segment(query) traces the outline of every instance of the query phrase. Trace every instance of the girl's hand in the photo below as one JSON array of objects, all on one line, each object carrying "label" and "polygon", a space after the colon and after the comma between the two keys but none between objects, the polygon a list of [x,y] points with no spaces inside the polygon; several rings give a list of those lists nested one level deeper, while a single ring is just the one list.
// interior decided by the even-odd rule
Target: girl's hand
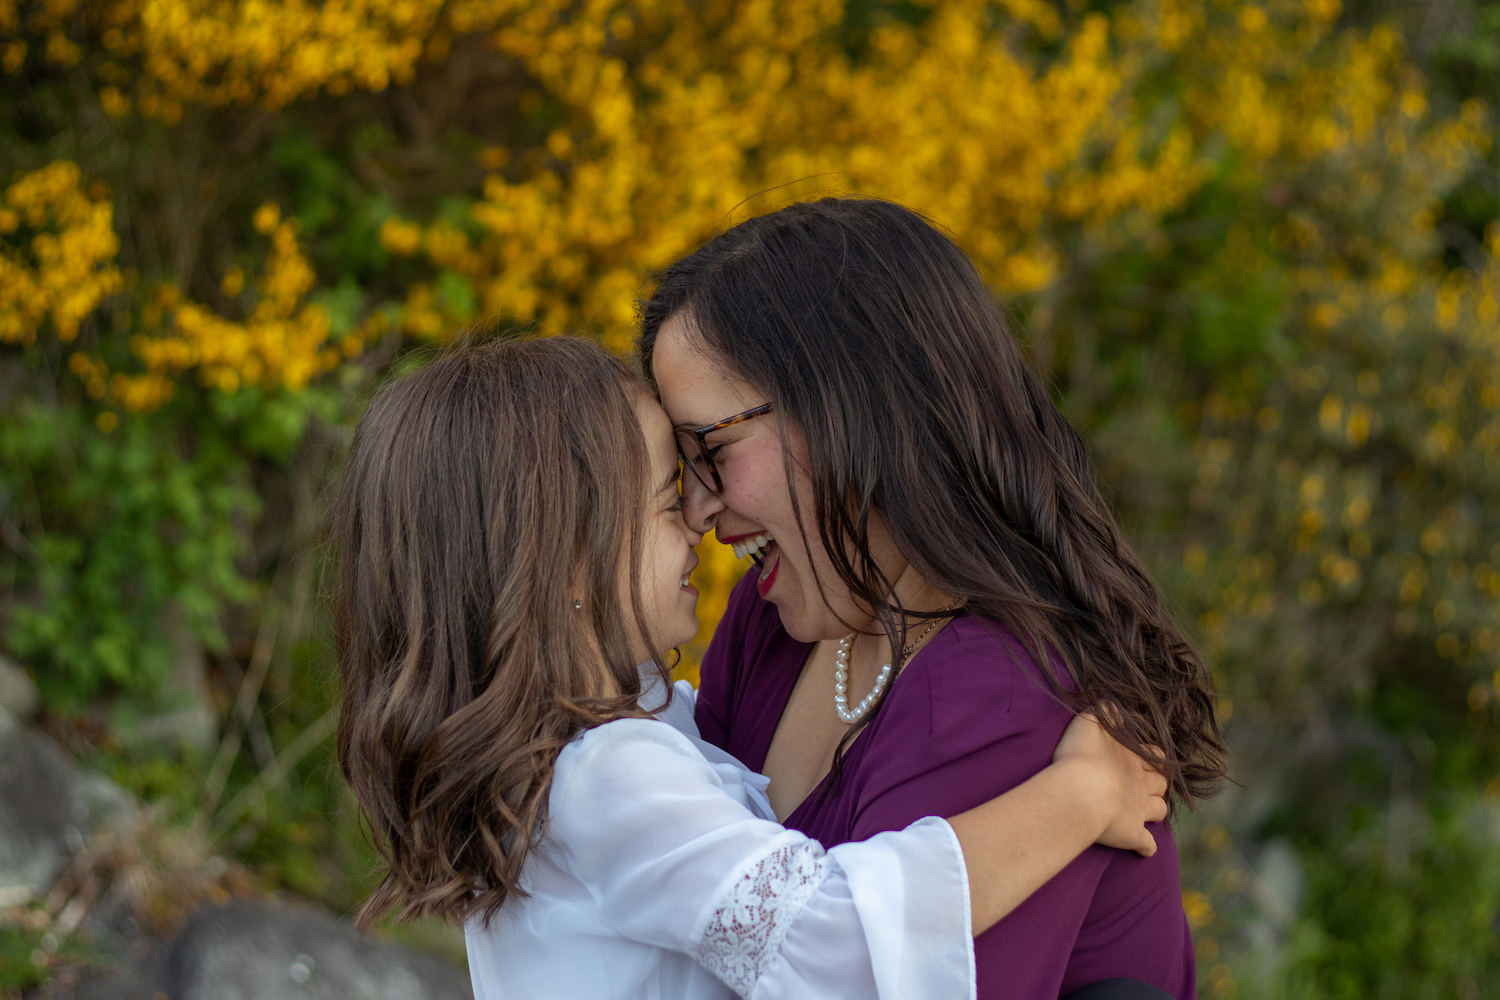
[{"label": "girl's hand", "polygon": [[1106,826],[1096,842],[1104,846],[1130,850],[1147,857],[1155,853],[1157,844],[1154,837],[1144,824],[1166,819],[1167,807],[1164,797],[1168,787],[1167,779],[1141,758],[1109,736],[1091,714],[1080,714],[1072,720],[1053,754],[1054,763],[1075,770],[1081,779],[1097,790],[1097,800]]}]

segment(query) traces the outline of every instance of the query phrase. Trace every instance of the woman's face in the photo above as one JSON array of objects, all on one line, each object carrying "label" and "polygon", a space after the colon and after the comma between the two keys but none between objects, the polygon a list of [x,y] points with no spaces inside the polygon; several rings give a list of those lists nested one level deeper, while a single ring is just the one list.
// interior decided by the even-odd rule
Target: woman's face
[{"label": "woman's face", "polygon": [[[856,605],[821,544],[814,519],[805,440],[795,427],[786,426],[775,412],[713,432],[707,440],[724,488],[715,496],[688,471],[683,477],[686,522],[693,530],[706,533],[711,527],[722,544],[751,545],[763,534],[769,541],[756,582],[761,596],[776,605],[783,625],[793,638],[805,642],[844,637],[852,628],[865,629],[874,618],[868,609]],[[675,427],[702,427],[768,402],[763,391],[726,374],[729,365],[697,340],[680,313],[663,322],[654,348],[652,367],[667,416]],[[889,579],[898,578],[906,564],[879,526],[872,523],[871,552]],[[789,482],[781,444],[784,430],[793,465],[793,477]],[[801,530],[790,498],[795,488],[802,510]]]},{"label": "woman's face", "polygon": [[[650,476],[643,525],[640,590],[641,611],[653,639],[636,638],[638,663],[692,640],[699,628],[695,610],[699,593],[688,580],[699,559],[693,548],[701,539],[701,533],[691,530],[684,522],[681,499],[678,489],[679,464],[671,426],[662,407],[644,391],[637,394],[636,411],[649,456]],[[621,599],[623,607],[630,608],[628,552],[621,565]]]}]

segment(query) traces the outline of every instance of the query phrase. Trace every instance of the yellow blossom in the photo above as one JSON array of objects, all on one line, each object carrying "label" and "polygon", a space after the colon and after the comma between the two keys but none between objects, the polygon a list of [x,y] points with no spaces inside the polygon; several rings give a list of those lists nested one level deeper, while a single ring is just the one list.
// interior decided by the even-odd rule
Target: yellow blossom
[{"label": "yellow blossom", "polygon": [[119,245],[113,227],[113,207],[108,201],[91,199],[82,189],[78,168],[70,162],[60,161],[21,177],[4,190],[0,229],[10,237],[0,244],[0,343],[31,343],[46,320],[58,339],[66,343],[76,338],[81,323],[105,298],[122,288],[122,276],[113,261]]}]

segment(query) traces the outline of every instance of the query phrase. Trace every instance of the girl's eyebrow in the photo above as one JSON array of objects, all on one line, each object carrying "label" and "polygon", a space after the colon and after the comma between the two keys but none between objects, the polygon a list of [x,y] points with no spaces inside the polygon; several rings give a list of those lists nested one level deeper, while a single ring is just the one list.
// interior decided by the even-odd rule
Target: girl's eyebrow
[{"label": "girl's eyebrow", "polygon": [[680,469],[674,468],[668,475],[659,488],[658,493],[665,492],[670,489],[674,489],[680,476]]}]

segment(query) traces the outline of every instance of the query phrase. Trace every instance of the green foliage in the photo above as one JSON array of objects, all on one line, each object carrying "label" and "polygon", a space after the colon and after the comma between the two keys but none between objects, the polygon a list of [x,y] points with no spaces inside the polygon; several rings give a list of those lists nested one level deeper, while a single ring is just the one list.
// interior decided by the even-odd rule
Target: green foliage
[{"label": "green foliage", "polygon": [[1500,948],[1495,947],[1500,909],[1500,853],[1493,848],[1498,816],[1494,807],[1476,809],[1471,801],[1465,808],[1438,808],[1416,818],[1424,823],[1409,857],[1386,838],[1358,835],[1350,844],[1306,848],[1309,891],[1307,914],[1292,932],[1284,995],[1331,1000],[1360,1000],[1377,995],[1418,999],[1491,996],[1500,976]]},{"label": "green foliage", "polygon": [[32,957],[40,951],[42,940],[42,932],[18,927],[0,927],[0,990],[23,990],[39,985],[47,979],[48,974],[45,960],[39,964]]},{"label": "green foliage", "polygon": [[187,823],[193,818],[206,764],[198,753],[171,753],[155,748],[143,751],[120,747],[94,762],[102,766],[108,777],[142,801],[169,806],[168,821]]},{"label": "green foliage", "polygon": [[[207,434],[195,439],[189,452],[177,443],[182,430],[170,417],[125,419],[111,434],[100,430],[85,404],[65,402],[49,405],[25,396],[0,419],[0,516],[25,529],[25,543],[12,546],[5,569],[19,598],[12,605],[6,644],[33,667],[47,703],[68,711],[111,689],[151,695],[173,662],[172,620],[216,646],[225,642],[218,618],[224,600],[243,600],[250,592],[236,562],[245,547],[240,525],[257,510],[257,499],[248,485],[244,460],[234,442]],[[286,415],[272,408],[249,416],[244,444],[285,444]]]},{"label": "green foliage", "polygon": [[32,926],[29,921],[30,911],[18,910],[18,922],[0,924],[0,990],[11,996],[18,996],[50,980],[52,966],[56,963],[65,963],[76,967],[99,957],[88,947],[74,940],[58,943],[53,940],[54,935]]},{"label": "green foliage", "polygon": [[[1435,157],[1394,118],[1338,154],[1299,164],[1274,162],[1257,176],[1229,159],[1156,241],[1099,256],[1033,318],[1033,343],[1061,383],[1069,413],[1090,432],[1104,477],[1177,608],[1197,623],[1220,686],[1243,791],[1232,790],[1183,827],[1185,885],[1203,893],[1199,990],[1204,997],[1494,996],[1500,977],[1500,837],[1493,806],[1500,797],[1500,621],[1496,615],[1500,558],[1500,440],[1497,342],[1477,314],[1500,290],[1491,256],[1479,245],[1500,211],[1493,157],[1460,165]],[[1264,867],[1279,858],[1284,845],[1305,886],[1290,917],[1267,897]],[[1457,74],[1441,77],[1433,102],[1454,111],[1476,93]]]}]

